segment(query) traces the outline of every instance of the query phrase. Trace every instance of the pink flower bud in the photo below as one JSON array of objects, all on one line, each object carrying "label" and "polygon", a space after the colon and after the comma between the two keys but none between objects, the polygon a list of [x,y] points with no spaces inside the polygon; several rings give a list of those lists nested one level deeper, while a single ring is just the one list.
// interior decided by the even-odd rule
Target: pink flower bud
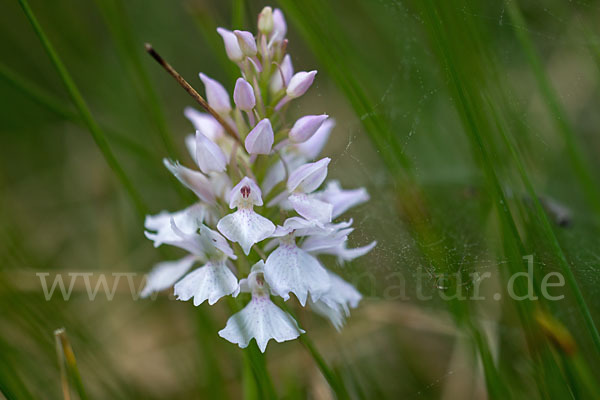
[{"label": "pink flower bud", "polygon": [[254,92],[252,87],[247,81],[242,78],[238,78],[235,86],[233,95],[234,101],[237,107],[242,110],[249,112],[255,107],[256,103]]},{"label": "pink flower bud", "polygon": [[226,29],[220,27],[216,29],[218,33],[223,39],[226,52],[229,59],[234,62],[240,62],[244,56],[238,42],[237,38],[234,33]]},{"label": "pink flower bud", "polygon": [[287,87],[286,93],[288,97],[292,99],[302,96],[309,88],[312,84],[317,71],[313,70],[314,71],[306,72],[304,71],[296,73],[291,79]]},{"label": "pink flower bud", "polygon": [[261,120],[248,135],[245,140],[245,147],[249,154],[264,154],[266,155],[270,153],[274,140],[274,133],[269,119],[266,118]]},{"label": "pink flower bud", "polygon": [[325,113],[324,115],[310,115],[302,117],[296,121],[289,133],[289,137],[291,141],[297,143],[301,143],[306,141],[311,138],[320,127],[321,125],[328,117]]},{"label": "pink flower bud", "polygon": [[215,80],[210,78],[201,72],[199,75],[205,87],[206,95],[208,103],[215,110],[220,113],[229,113],[231,110],[229,95],[225,89],[220,83]]},{"label": "pink flower bud", "polygon": [[251,32],[245,31],[235,30],[234,33],[237,38],[239,46],[245,56],[252,57],[257,54],[257,48],[255,38]]},{"label": "pink flower bud", "polygon": [[287,25],[285,19],[281,10],[276,8],[273,12],[273,36],[272,41],[283,41],[287,32]]}]

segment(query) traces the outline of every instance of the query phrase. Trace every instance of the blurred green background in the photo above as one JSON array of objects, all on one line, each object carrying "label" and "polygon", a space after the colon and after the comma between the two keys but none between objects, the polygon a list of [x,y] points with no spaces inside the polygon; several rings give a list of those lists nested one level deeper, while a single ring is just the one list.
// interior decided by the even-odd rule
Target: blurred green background
[{"label": "blurred green background", "polygon": [[[232,91],[236,70],[227,59],[215,27],[256,29],[256,16],[265,5],[282,8],[288,22],[288,48],[296,70],[319,69],[315,86],[289,110],[293,116],[326,112],[338,122],[324,153],[333,159],[328,172],[346,187],[366,186],[372,201],[351,211],[357,229],[351,237],[352,247],[379,241],[372,253],[342,268],[329,261],[333,269],[358,286],[366,298],[340,334],[318,316],[298,310],[300,320],[339,386],[333,390],[305,346],[296,341],[269,345],[265,361],[278,398],[339,398],[372,399],[599,398],[600,343],[593,324],[600,319],[599,166],[600,3],[593,1],[453,1],[415,0],[251,1],[31,0],[30,6],[98,122],[117,161],[150,213],[181,209],[192,202],[162,165],[162,157],[174,156],[191,166],[182,139],[193,130],[182,111],[195,102],[144,52],[143,43],[150,42],[195,88],[202,89],[197,74],[202,70]],[[137,273],[133,280],[136,289],[154,263],[179,255],[175,249],[156,250],[143,235],[143,224],[129,195],[108,166],[17,0],[4,0],[0,17],[0,380],[0,398],[63,398],[54,331],[65,326],[88,398],[143,399],[237,398],[262,391],[249,380],[244,352],[216,335],[230,313],[223,304],[195,307],[162,293],[156,300],[133,300],[126,277],[120,281],[112,301],[101,295],[90,302],[83,279],[77,281],[68,302],[56,294],[46,302],[37,272],[49,273],[49,285],[57,273],[92,272],[92,287],[100,273]],[[523,256],[534,256],[536,291],[544,275],[555,270],[566,276],[566,285],[551,292],[566,297],[558,302],[494,300],[492,294],[504,291],[509,274],[527,269]],[[479,284],[486,301],[443,300],[438,294],[469,293]],[[473,273],[491,273],[491,277],[478,283]],[[433,300],[416,299],[417,287]]]}]

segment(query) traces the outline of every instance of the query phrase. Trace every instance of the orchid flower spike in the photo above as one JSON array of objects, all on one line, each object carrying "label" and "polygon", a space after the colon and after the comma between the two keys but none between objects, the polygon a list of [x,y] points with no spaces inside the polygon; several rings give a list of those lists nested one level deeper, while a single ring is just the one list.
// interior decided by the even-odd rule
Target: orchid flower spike
[{"label": "orchid flower spike", "polygon": [[270,289],[264,278],[264,264],[262,260],[253,266],[247,279],[240,281],[241,292],[251,292],[252,298],[243,310],[230,317],[225,328],[218,332],[220,336],[232,343],[238,344],[240,348],[246,348],[254,337],[261,352],[265,352],[269,340],[274,339],[277,343],[295,339],[306,331],[299,328],[297,323],[290,314],[286,313],[273,303],[270,298]]},{"label": "orchid flower spike", "polygon": [[265,7],[258,16],[258,33],[218,28],[227,56],[241,70],[233,91],[233,110],[229,93],[222,84],[200,73],[205,89],[206,113],[187,107],[183,113],[195,130],[185,138],[191,169],[174,160],[163,160],[168,170],[186,187],[196,195],[196,199],[183,210],[171,212],[164,211],[146,217],[144,235],[157,247],[163,245],[173,246],[185,252],[179,259],[160,262],[150,271],[141,294],[144,298],[171,288],[177,300],[213,305],[222,297],[242,295],[248,302],[242,310],[229,318],[218,335],[244,349],[254,339],[263,353],[271,339],[280,342],[296,339],[304,332],[290,314],[278,307],[271,299],[276,295],[298,307],[306,307],[329,320],[337,330],[341,330],[352,309],[357,307],[363,297],[354,286],[329,270],[330,263],[341,265],[371,252],[376,245],[375,240],[350,248],[348,238],[355,230],[352,219],[338,220],[346,211],[369,200],[369,195],[364,188],[345,189],[338,181],[326,182],[331,159],[321,155],[336,123],[326,114],[307,115],[300,113],[295,120],[286,115],[285,105],[306,94],[314,81],[317,71],[294,72],[291,56],[287,53],[287,25],[281,10]]}]

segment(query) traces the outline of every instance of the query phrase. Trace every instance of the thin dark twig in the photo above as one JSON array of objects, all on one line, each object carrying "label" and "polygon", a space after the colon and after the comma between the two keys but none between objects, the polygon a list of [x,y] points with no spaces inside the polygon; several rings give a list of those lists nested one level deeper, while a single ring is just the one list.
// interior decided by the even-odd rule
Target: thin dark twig
[{"label": "thin dark twig", "polygon": [[241,140],[237,132],[222,118],[220,114],[216,112],[198,92],[166,61],[157,53],[149,43],[145,43],[145,47],[146,51],[180,84],[198,103],[220,123],[228,134],[241,144]]}]

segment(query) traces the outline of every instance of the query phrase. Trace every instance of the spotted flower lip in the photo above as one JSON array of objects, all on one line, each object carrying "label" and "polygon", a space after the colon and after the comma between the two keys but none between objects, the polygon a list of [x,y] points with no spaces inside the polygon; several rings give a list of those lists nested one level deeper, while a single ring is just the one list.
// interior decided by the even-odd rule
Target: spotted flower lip
[{"label": "spotted flower lip", "polygon": [[230,208],[237,208],[236,212],[227,215],[220,219],[217,224],[217,228],[228,240],[239,243],[245,255],[248,255],[252,246],[257,243],[271,236],[275,230],[275,226],[271,221],[255,212],[253,206],[263,204],[259,187],[252,179],[245,177],[232,189],[230,196]]},{"label": "spotted flower lip", "polygon": [[218,335],[231,342],[236,343],[241,348],[246,348],[253,338],[262,352],[266,351],[267,343],[272,339],[278,342],[293,340],[306,331],[299,328],[293,317],[276,306],[270,299],[270,290],[264,279],[264,264],[262,260],[253,266],[248,278],[240,282],[241,289],[252,294],[251,300],[243,310],[230,317],[225,328],[220,331]]},{"label": "spotted flower lip", "polygon": [[[349,247],[355,236],[352,218],[341,219],[346,211],[369,200],[369,195],[364,188],[346,189],[337,181],[326,182],[331,159],[321,154],[336,122],[326,114],[302,114],[299,108],[286,106],[307,93],[314,82],[317,71],[294,71],[291,56],[287,53],[287,25],[281,10],[264,7],[257,19],[258,33],[218,28],[227,56],[241,70],[231,96],[222,84],[204,74],[199,75],[205,89],[206,113],[187,106],[183,113],[193,126],[195,132],[184,137],[190,158],[181,162],[165,159],[164,164],[177,179],[197,196],[196,201],[183,210],[172,212],[163,211],[146,217],[144,235],[157,247],[163,245],[173,246],[185,252],[180,258],[159,263],[149,272],[141,297],[146,297],[172,287],[176,299],[197,305],[213,305],[225,296],[238,296],[247,303],[242,310],[232,315],[217,335],[243,349],[255,341],[260,350],[265,353],[268,343],[290,341],[305,333],[290,314],[277,306],[274,297],[280,297],[292,307],[306,307],[329,320],[338,331],[363,297],[354,286],[329,269],[333,255],[340,266],[368,253],[376,246],[376,242]],[[299,115],[286,116],[287,108]]]},{"label": "spotted flower lip", "polygon": [[265,264],[265,278],[273,292],[287,300],[290,298],[289,293],[293,293],[297,298],[301,305],[305,306],[309,294],[313,301],[317,301],[319,297],[328,291],[330,286],[329,279],[326,271],[316,258],[300,248],[297,247],[292,235],[285,235],[280,240],[280,244],[268,257]]}]

